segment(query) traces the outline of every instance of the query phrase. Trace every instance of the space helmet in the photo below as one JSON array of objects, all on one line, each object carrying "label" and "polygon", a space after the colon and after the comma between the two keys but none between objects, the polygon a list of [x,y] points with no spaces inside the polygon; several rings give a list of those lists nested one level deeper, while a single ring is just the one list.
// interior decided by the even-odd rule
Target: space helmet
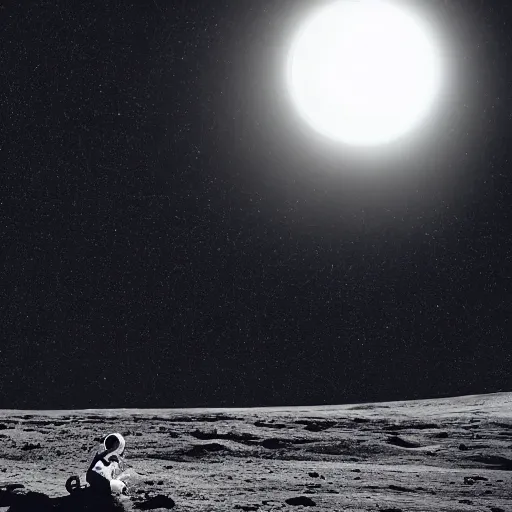
[{"label": "space helmet", "polygon": [[111,447],[116,447],[111,453],[118,456],[122,456],[124,452],[125,446],[125,441],[122,435],[118,433],[111,433],[105,437],[103,444],[106,450],[113,448]]}]

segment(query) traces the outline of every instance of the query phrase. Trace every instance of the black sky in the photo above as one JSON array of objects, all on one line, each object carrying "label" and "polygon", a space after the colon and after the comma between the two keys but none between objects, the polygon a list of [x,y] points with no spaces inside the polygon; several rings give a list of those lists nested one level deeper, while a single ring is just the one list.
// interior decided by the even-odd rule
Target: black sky
[{"label": "black sky", "polygon": [[512,389],[511,305],[512,301],[512,137],[512,6],[507,1],[451,0],[407,1],[441,32],[450,69],[449,84],[426,126],[392,149],[356,151],[321,140],[299,119],[289,101],[280,75],[292,31],[312,3],[294,0],[83,1],[41,1],[0,2],[0,238],[2,242],[0,276],[0,408],[30,408],[225,406],[316,404],[428,397]]}]

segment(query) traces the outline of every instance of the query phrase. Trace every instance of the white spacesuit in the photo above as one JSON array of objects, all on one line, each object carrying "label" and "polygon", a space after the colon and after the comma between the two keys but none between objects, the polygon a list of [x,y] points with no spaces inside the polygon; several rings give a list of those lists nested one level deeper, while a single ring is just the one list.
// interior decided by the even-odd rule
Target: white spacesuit
[{"label": "white spacesuit", "polygon": [[86,476],[87,481],[91,487],[99,491],[108,491],[113,494],[126,494],[127,490],[126,485],[123,481],[118,478],[122,474],[122,470],[120,466],[120,458],[124,453],[125,445],[125,441],[121,434],[115,433],[107,436],[103,442],[105,450],[96,454],[90,466]]}]

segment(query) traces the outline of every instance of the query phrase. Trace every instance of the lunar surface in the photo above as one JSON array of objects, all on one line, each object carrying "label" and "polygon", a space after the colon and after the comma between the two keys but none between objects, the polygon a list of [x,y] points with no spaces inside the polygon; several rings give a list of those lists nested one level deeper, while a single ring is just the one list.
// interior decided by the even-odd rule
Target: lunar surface
[{"label": "lunar surface", "polygon": [[[64,489],[68,476],[83,474],[104,436],[111,432],[121,432],[126,438],[126,462],[130,467],[129,496],[120,498],[117,506],[124,510],[243,511],[301,510],[322,511],[512,511],[512,393],[494,394],[432,400],[338,406],[239,409],[34,411],[0,411],[0,510],[81,510]],[[39,505],[25,506],[30,497],[38,499]]]}]

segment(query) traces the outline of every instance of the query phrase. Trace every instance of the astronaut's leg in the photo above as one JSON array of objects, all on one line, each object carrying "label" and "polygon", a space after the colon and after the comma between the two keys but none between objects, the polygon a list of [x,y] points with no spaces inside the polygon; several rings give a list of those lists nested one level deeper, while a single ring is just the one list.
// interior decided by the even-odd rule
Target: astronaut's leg
[{"label": "astronaut's leg", "polygon": [[110,485],[110,481],[106,479],[106,478],[99,474],[91,470],[87,472],[86,479],[90,486],[92,490],[104,494],[110,494],[111,490]]}]

